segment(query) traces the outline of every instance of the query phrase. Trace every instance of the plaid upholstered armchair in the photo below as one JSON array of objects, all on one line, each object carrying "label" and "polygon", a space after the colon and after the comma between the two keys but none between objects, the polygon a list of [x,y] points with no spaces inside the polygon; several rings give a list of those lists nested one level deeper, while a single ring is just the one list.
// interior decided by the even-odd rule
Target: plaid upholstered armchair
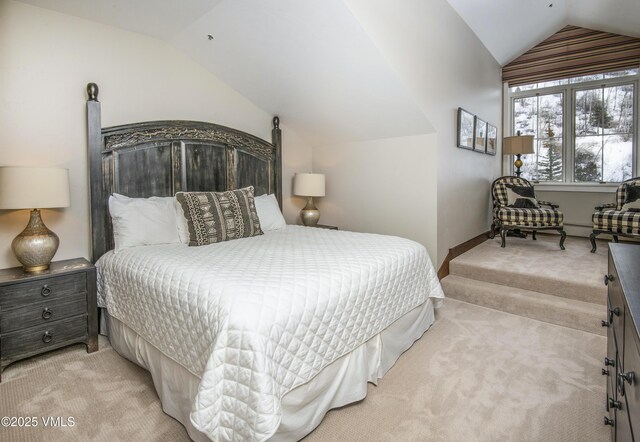
[{"label": "plaid upholstered armchair", "polygon": [[536,199],[533,186],[529,181],[523,178],[511,176],[505,176],[495,180],[492,185],[493,211],[493,222],[491,228],[490,237],[494,238],[497,230],[501,235],[501,247],[505,247],[507,234],[509,230],[521,229],[531,231],[533,240],[536,240],[536,231],[552,229],[560,232],[560,249],[565,250],[564,244],[566,233],[563,228],[563,213],[559,210],[557,205]]},{"label": "plaid upholstered armchair", "polygon": [[595,239],[601,233],[611,234],[615,242],[618,242],[618,236],[635,237],[640,237],[640,177],[635,177],[621,183],[616,192],[615,202],[601,205],[596,207],[596,212],[592,215],[593,227],[593,232],[590,236],[592,248],[591,252],[595,253],[597,247]]}]

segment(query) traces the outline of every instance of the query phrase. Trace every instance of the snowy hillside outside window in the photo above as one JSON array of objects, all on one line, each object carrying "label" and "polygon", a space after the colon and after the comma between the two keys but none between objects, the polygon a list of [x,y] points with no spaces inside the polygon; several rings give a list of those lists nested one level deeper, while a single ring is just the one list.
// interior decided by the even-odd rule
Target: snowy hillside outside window
[{"label": "snowy hillside outside window", "polygon": [[638,102],[637,92],[638,68],[623,71],[556,80],[510,88],[512,134],[534,135],[534,153],[523,156],[522,177],[535,182],[573,182],[577,183],[620,182],[637,175],[634,163],[636,157],[637,117],[634,112]]}]

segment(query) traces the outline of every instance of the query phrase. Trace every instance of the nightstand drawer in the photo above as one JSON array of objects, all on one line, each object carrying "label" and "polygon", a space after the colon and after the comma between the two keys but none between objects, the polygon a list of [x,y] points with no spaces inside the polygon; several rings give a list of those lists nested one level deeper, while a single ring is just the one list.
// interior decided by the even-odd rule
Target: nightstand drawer
[{"label": "nightstand drawer", "polygon": [[0,335],[0,341],[2,348],[2,359],[12,360],[40,353],[47,350],[63,346],[74,341],[80,342],[87,337],[87,314],[78,316],[9,333]]},{"label": "nightstand drawer", "polygon": [[87,313],[87,308],[86,293],[79,293],[65,298],[54,299],[35,304],[6,311],[0,317],[0,333],[5,334],[17,330],[39,325],[45,325],[52,322],[71,317]]},{"label": "nightstand drawer", "polygon": [[80,292],[86,292],[86,272],[82,272],[72,274],[38,279],[34,281],[16,283],[0,287],[0,309],[3,313],[8,310],[28,305],[45,300],[56,300]]}]

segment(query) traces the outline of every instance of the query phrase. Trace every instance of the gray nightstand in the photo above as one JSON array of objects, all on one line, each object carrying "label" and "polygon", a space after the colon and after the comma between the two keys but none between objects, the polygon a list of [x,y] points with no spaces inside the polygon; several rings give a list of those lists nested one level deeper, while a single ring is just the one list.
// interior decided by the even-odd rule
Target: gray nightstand
[{"label": "gray nightstand", "polygon": [[311,227],[327,229],[332,230],[339,230],[337,226],[326,225],[322,225],[318,224],[315,226],[309,226]]},{"label": "gray nightstand", "polygon": [[96,271],[94,266],[83,258],[51,262],[49,270],[36,273],[25,273],[21,267],[0,270],[0,376],[5,367],[16,361],[75,343],[86,343],[88,353],[98,350],[98,330],[96,288]]}]

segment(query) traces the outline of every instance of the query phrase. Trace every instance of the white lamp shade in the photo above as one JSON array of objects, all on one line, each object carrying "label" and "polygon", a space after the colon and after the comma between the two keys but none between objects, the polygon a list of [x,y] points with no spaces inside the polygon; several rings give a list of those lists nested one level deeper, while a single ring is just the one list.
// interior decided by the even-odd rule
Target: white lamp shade
[{"label": "white lamp shade", "polygon": [[67,169],[59,168],[29,167],[21,167],[7,166],[0,168],[0,209],[33,209],[69,207],[70,203],[69,188],[69,175]]},{"label": "white lamp shade", "polygon": [[294,181],[294,194],[300,196],[322,197],[325,196],[325,175],[316,173],[296,173]]}]

